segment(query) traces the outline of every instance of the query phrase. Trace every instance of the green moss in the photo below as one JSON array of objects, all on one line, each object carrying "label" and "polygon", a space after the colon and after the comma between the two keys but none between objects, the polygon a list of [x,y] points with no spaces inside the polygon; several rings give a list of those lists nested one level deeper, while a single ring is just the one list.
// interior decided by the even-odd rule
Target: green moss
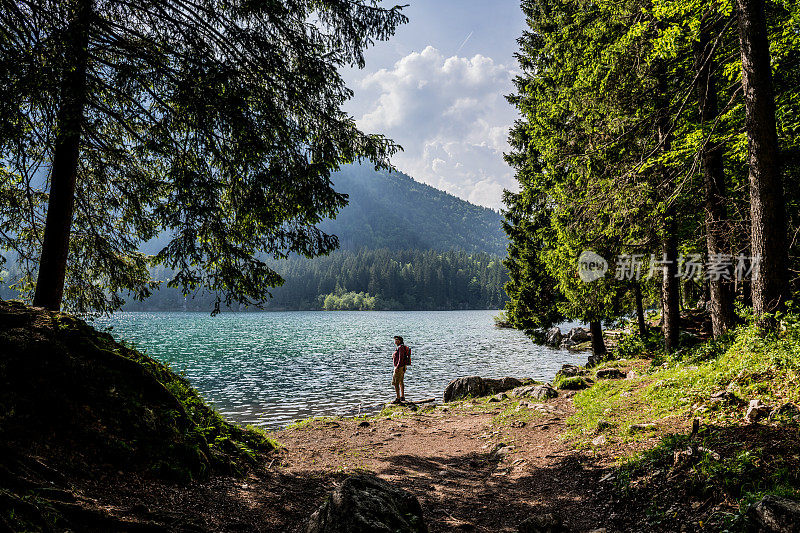
[{"label": "green moss", "polygon": [[590,386],[589,382],[582,376],[575,376],[569,377],[561,375],[557,375],[553,383],[554,387],[561,390],[577,390],[584,389]]}]

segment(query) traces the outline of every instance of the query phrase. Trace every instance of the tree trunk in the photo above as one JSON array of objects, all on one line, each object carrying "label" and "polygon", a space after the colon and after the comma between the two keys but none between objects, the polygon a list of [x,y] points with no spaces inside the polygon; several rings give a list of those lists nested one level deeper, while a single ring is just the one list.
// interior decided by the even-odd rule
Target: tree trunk
[{"label": "tree trunk", "polygon": [[607,349],[603,338],[601,321],[590,321],[590,328],[592,347],[593,354],[596,358],[600,356],[605,356],[607,353]]},{"label": "tree trunk", "polygon": [[86,97],[89,28],[92,14],[92,4],[90,0],[79,0],[66,32],[67,40],[64,61],[66,66],[62,77],[59,109],[56,117],[57,127],[50,179],[48,206],[38,276],[33,305],[59,311],[62,302],[74,205],[74,200],[79,160],[80,143]]},{"label": "tree trunk", "polygon": [[639,333],[642,338],[646,338],[647,328],[644,312],[643,305],[643,301],[640,283],[636,282],[634,284],[634,293],[636,308],[637,319],[638,323]]},{"label": "tree trunk", "polygon": [[752,254],[756,263],[753,269],[752,290],[753,310],[761,326],[769,329],[775,326],[774,321],[762,317],[766,313],[772,313],[782,308],[787,296],[788,283],[785,202],[781,177],[775,114],[775,102],[772,84],[769,46],[765,16],[765,0],[737,0],[740,44],[742,63],[742,86],[744,91],[746,126],[748,137]]},{"label": "tree trunk", "polygon": [[[677,275],[678,271],[677,230],[675,209],[674,205],[668,204],[665,209],[662,228],[662,256],[664,261],[662,273],[662,330],[664,337],[665,351],[670,352],[676,350],[678,346],[680,327],[680,284]],[[658,138],[662,153],[670,150],[669,97],[669,84],[662,65],[657,73],[658,90],[657,103],[659,113],[657,127]],[[672,180],[668,173],[668,169],[663,169],[661,180],[664,184],[663,197],[668,200],[673,190]]]},{"label": "tree trunk", "polygon": [[[705,227],[707,251],[709,257],[721,257],[727,250],[726,241],[727,217],[726,202],[727,198],[723,159],[723,145],[707,140],[702,150],[702,159],[705,209]],[[695,51],[695,56],[698,73],[697,95],[702,123],[707,127],[703,130],[709,131],[718,117],[717,89],[713,72],[715,68],[711,49],[708,28],[701,30],[699,42]],[[733,321],[732,292],[731,288],[732,264],[725,274],[708,278],[713,336],[718,337],[730,329]]]},{"label": "tree trunk", "polygon": [[662,251],[664,260],[662,280],[662,327],[666,353],[672,352],[678,348],[680,327],[680,299],[679,280],[677,276],[678,260],[676,226],[671,208],[665,217],[662,242]]}]

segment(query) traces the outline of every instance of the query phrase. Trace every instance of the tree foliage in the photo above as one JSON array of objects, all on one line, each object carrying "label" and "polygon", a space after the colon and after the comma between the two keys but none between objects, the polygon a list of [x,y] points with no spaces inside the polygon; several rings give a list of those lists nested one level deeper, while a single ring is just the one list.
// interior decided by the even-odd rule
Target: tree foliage
[{"label": "tree foliage", "polygon": [[[375,0],[213,1],[1,0],[0,9],[0,174],[0,248],[21,264],[26,274],[19,287],[28,295],[33,293],[54,176],[53,170],[65,132],[64,109],[74,97],[83,100],[83,112],[77,117],[78,153],[64,302],[69,309],[107,311],[121,306],[123,292],[143,299],[156,287],[148,268],[162,264],[175,273],[167,284],[188,293],[203,286],[217,295],[216,302],[258,304],[281,279],[264,258],[325,254],[336,247],[336,238],[317,228],[322,219],[334,215],[347,201],[333,188],[329,175],[342,164],[362,159],[384,168],[397,146],[380,135],[363,134],[340,106],[352,95],[337,70],[342,66],[364,66],[363,50],[377,39],[387,39],[406,18],[399,7],[385,9]],[[170,241],[152,258],[139,253],[140,244],[166,232]],[[85,82],[81,92],[68,82],[77,76]]]},{"label": "tree foliage", "polygon": [[[517,172],[521,192],[506,195],[505,227],[510,239],[508,316],[518,328],[546,327],[549,313],[586,320],[613,319],[634,309],[632,286],[627,279],[615,279],[615,259],[622,254],[642,258],[643,288],[651,303],[662,280],[658,263],[671,245],[684,258],[694,254],[707,263],[711,248],[729,255],[750,254],[751,231],[747,135],[736,5],[728,0],[703,2],[693,0],[667,1],[584,2],[580,0],[525,0],[523,5],[529,28],[519,40],[521,75],[516,78],[516,93],[508,99],[522,114],[510,135],[513,152],[507,158]],[[784,164],[782,178],[787,185],[797,178],[796,150],[800,139],[796,113],[800,95],[796,83],[800,68],[798,42],[798,2],[767,1],[767,25],[777,106],[778,142]],[[721,190],[724,219],[709,217],[708,183],[703,181],[709,153],[718,154],[724,186]],[[609,260],[609,273],[601,280],[586,284],[579,280],[577,260],[583,250],[592,250]],[[683,307],[707,303],[710,282],[702,276],[680,282]],[[797,188],[787,187],[790,236],[797,228]],[[749,303],[750,283],[730,283],[740,302]],[[709,115],[704,91],[712,91],[718,107]],[[663,277],[672,279],[685,265],[674,264],[675,271]],[[719,238],[710,245],[705,238],[710,230]],[[678,289],[662,287],[677,299]],[[704,68],[707,76],[705,89],[700,88]],[[796,257],[797,243],[791,243],[791,257]],[[656,276],[647,278],[652,266]]]}]

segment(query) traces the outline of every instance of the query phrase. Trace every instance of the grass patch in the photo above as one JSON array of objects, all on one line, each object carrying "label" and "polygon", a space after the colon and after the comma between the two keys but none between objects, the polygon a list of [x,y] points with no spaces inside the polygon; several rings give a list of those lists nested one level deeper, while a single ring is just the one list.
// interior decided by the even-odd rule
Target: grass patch
[{"label": "grass patch", "polygon": [[726,389],[746,401],[757,398],[768,404],[776,406],[786,402],[800,402],[800,331],[792,325],[779,335],[762,339],[754,326],[747,326],[724,338],[709,342],[673,355],[656,357],[643,374],[632,379],[601,381],[576,395],[574,401],[577,412],[568,421],[571,427],[571,436],[578,437],[595,433],[599,420],[607,420],[618,428],[612,435],[624,440],[641,438],[641,435],[628,435],[627,430],[631,424],[657,422],[667,417],[683,418],[698,417],[707,423],[731,423],[741,418],[744,413],[744,407],[709,403],[712,392]]},{"label": "grass patch", "polygon": [[[762,336],[754,324],[745,325],[725,336],[667,355],[647,350],[646,342],[621,339],[620,345],[629,365],[637,368],[637,376],[630,379],[601,381],[573,396],[576,413],[567,420],[569,427],[566,438],[574,440],[578,446],[586,446],[601,430],[610,443],[635,441],[658,435],[652,431],[630,432],[632,424],[655,423],[660,435],[660,442],[649,450],[622,459],[616,473],[620,498],[646,514],[651,524],[668,526],[678,520],[697,520],[710,530],[739,530],[745,527],[745,514],[749,505],[767,494],[800,499],[800,430],[795,410],[758,424],[746,424],[743,418],[748,400],[758,399],[774,408],[790,403],[800,404],[800,316],[793,314],[784,316],[780,333]],[[710,402],[710,395],[723,390],[735,394],[742,402]],[[630,353],[637,345],[650,363],[635,360]],[[699,433],[692,435],[688,430],[692,418],[701,420]],[[606,363],[605,367],[622,366],[619,361]]]},{"label": "grass patch", "polygon": [[[769,493],[791,498],[800,498],[800,477],[796,446],[797,432],[788,432],[780,428],[731,426],[727,427],[703,427],[695,437],[688,435],[666,435],[655,448],[625,459],[618,470],[618,490],[623,498],[636,498],[637,494],[669,494],[669,498],[651,503],[653,511],[652,523],[671,519],[666,510],[681,507],[681,502],[698,501],[712,501],[727,505],[727,511],[709,511],[705,519],[710,530],[742,530],[745,526],[745,515],[750,504]],[[694,451],[690,456],[685,455],[688,449]]]},{"label": "grass patch", "polygon": [[502,407],[502,411],[493,416],[491,422],[495,426],[509,426],[516,422],[528,422],[534,419],[543,417],[544,413],[535,409],[524,407],[520,407],[523,401],[513,401],[500,404],[494,404]]},{"label": "grass patch", "polygon": [[588,381],[582,376],[569,376],[557,375],[553,382],[554,388],[561,390],[579,390],[588,388],[590,385]]}]

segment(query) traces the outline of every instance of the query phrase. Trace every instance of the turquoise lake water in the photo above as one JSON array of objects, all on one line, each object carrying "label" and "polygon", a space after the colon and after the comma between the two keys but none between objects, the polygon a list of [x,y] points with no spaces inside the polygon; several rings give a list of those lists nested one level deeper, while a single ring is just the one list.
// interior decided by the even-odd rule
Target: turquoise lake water
[{"label": "turquoise lake water", "polygon": [[180,372],[230,421],[273,428],[310,416],[349,414],[374,410],[395,397],[391,384],[393,335],[402,335],[412,350],[412,363],[405,376],[407,399],[440,398],[449,381],[460,376],[479,375],[485,377],[528,377],[549,381],[563,363],[585,364],[586,355],[535,345],[519,331],[494,328],[492,316],[498,311],[461,311],[421,312],[304,312],[228,313],[212,317],[205,313],[121,313],[94,321],[98,329],[112,327],[111,334],[131,343]]}]

